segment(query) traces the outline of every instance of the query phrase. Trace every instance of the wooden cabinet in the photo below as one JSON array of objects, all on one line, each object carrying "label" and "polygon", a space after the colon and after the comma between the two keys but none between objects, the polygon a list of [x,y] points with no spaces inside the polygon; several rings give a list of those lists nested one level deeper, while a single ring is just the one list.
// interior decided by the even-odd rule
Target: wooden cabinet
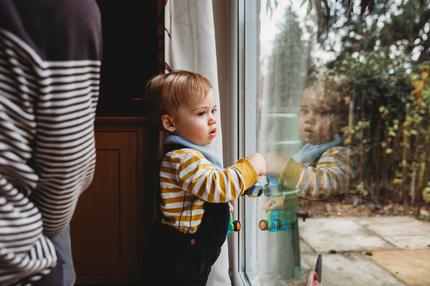
[{"label": "wooden cabinet", "polygon": [[81,196],[71,226],[74,261],[79,284],[107,284],[116,283],[122,285],[135,283],[141,280],[141,276],[143,264],[144,247],[150,229],[145,227],[150,225],[151,220],[155,173],[157,132],[153,130],[149,121],[144,118],[97,118],[96,123],[96,152],[97,156],[95,176],[91,185]]}]

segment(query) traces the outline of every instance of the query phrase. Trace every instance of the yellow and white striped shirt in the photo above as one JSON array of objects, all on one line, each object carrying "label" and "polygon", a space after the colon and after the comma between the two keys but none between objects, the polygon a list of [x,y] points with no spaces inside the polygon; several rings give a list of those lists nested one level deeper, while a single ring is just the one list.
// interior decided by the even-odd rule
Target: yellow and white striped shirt
[{"label": "yellow and white striped shirt", "polygon": [[173,226],[183,233],[195,233],[200,225],[204,213],[203,202],[218,203],[225,203],[238,197],[247,189],[257,182],[258,178],[257,172],[248,160],[242,159],[231,166],[223,169],[218,169],[211,162],[207,160],[201,152],[190,148],[182,148],[167,153],[162,159],[160,171],[160,180],[162,223]]},{"label": "yellow and white striped shirt", "polygon": [[296,186],[302,190],[304,196],[316,198],[326,198],[331,195],[343,193],[345,192],[354,176],[354,172],[352,164],[351,155],[349,149],[341,146],[337,146],[326,150],[321,156],[315,166],[305,166],[296,162],[290,158],[281,174],[279,182],[281,185]]}]

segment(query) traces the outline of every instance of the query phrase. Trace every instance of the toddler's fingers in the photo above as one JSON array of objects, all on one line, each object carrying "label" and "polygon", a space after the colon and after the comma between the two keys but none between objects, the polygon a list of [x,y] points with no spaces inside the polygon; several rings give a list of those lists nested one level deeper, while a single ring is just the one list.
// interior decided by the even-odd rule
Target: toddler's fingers
[{"label": "toddler's fingers", "polygon": [[273,200],[271,200],[267,201],[264,205],[264,209],[266,212],[270,210],[271,205],[273,204]]},{"label": "toddler's fingers", "polygon": [[233,203],[228,202],[229,208],[229,210],[232,214],[234,212],[234,208],[232,204]]},{"label": "toddler's fingers", "polygon": [[266,212],[269,211],[279,209],[281,208],[281,205],[277,200],[273,199],[271,200],[267,202],[266,202],[265,206],[265,210]]}]

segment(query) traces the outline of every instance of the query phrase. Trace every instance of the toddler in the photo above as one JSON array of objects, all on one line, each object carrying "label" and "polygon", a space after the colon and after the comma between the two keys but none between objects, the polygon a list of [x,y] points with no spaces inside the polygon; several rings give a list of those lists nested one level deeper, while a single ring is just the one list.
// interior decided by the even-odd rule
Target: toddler
[{"label": "toddler", "polygon": [[[282,188],[289,189],[301,188],[303,196],[314,198],[326,198],[332,194],[344,193],[348,185],[351,176],[350,159],[350,153],[348,148],[340,146],[342,142],[341,138],[340,129],[347,124],[346,107],[335,80],[326,79],[324,80],[315,80],[305,88],[301,101],[299,119],[299,131],[301,139],[305,143],[303,147],[287,161],[279,177],[279,184]],[[270,200],[266,204],[265,210],[282,209],[284,205],[284,197],[280,196]]]},{"label": "toddler", "polygon": [[157,255],[168,273],[161,278],[161,285],[205,285],[212,265],[218,257],[220,249],[226,238],[229,219],[229,210],[228,201],[235,199],[258,180],[258,176],[266,174],[266,163],[261,155],[254,154],[240,160],[231,166],[224,169],[217,156],[206,147],[214,140],[217,134],[217,124],[215,115],[217,111],[216,99],[210,82],[201,75],[185,71],[174,71],[168,74],[160,74],[149,81],[146,90],[150,100],[156,103],[159,121],[167,136],[164,141],[164,149],[160,169],[160,199],[161,219],[157,236],[159,247]]}]

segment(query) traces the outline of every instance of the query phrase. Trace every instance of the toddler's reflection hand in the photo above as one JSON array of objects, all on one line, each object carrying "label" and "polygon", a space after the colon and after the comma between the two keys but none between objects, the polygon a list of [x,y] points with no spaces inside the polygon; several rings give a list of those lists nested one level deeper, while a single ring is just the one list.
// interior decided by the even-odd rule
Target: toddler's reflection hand
[{"label": "toddler's reflection hand", "polygon": [[265,212],[267,212],[273,210],[280,210],[284,209],[284,198],[282,197],[274,197],[276,198],[272,198],[269,200],[264,204],[264,208]]},{"label": "toddler's reflection hand", "polygon": [[285,165],[287,161],[287,157],[286,159],[282,154],[277,154],[271,153],[273,154],[267,154],[265,157],[267,164],[267,173],[274,175],[279,175],[281,171]]},{"label": "toddler's reflection hand", "polygon": [[246,158],[253,166],[257,172],[258,176],[262,176],[266,174],[267,170],[267,167],[266,162],[264,158],[261,154],[257,153],[256,153],[246,157]]}]

